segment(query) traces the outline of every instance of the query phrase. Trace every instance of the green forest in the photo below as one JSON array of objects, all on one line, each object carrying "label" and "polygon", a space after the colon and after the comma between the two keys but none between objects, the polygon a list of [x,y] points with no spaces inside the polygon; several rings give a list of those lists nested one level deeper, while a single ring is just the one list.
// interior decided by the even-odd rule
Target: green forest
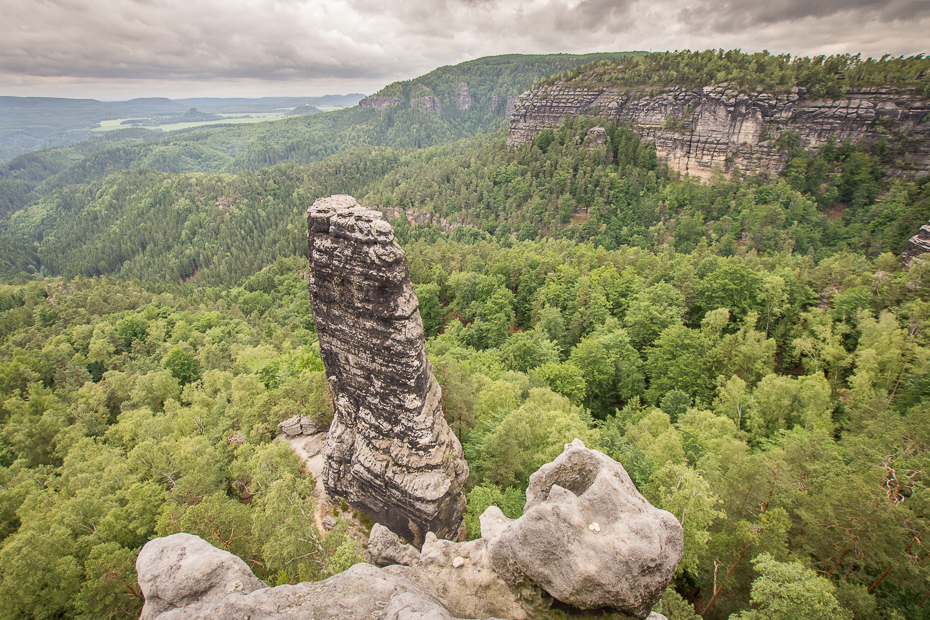
[{"label": "green forest", "polygon": [[[187,531],[239,556],[269,585],[326,578],[361,560],[362,551],[348,533],[349,506],[336,507],[337,527],[322,538],[313,523],[312,481],[288,446],[275,440],[279,422],[297,413],[328,421],[333,414],[307,291],[306,210],[317,197],[346,192],[368,206],[392,206],[445,223],[412,225],[403,215],[390,221],[406,255],[447,420],[462,444],[470,467],[466,523],[470,537],[478,537],[478,517],[490,504],[518,517],[530,475],[576,437],[620,462],[649,501],[683,522],[686,556],[657,609],[671,620],[823,617],[833,619],[930,618],[927,470],[930,465],[930,262],[901,263],[905,243],[930,217],[930,181],[886,175],[902,139],[893,132],[875,143],[831,142],[818,152],[804,150],[789,131],[774,141],[788,158],[780,175],[717,175],[705,184],[670,171],[632,129],[595,118],[572,118],[518,148],[507,148],[503,111],[459,110],[442,98],[455,96],[460,73],[452,66],[421,83],[387,87],[412,98],[426,87],[444,102],[441,116],[401,105],[384,111],[357,108],[253,126],[204,129],[147,142],[139,132],[23,155],[0,170],[0,511],[0,618],[135,618],[143,603],[133,566],[141,546],[154,537]],[[794,72],[775,86],[801,83],[804,66],[846,71],[906,83],[923,59],[843,60],[773,58]],[[677,72],[716,57],[753,72],[763,65],[754,55],[713,52],[625,57],[622,64]],[[507,85],[572,68],[489,70],[487,86],[471,88],[478,103]],[[587,130],[605,127],[606,144],[588,143]],[[598,57],[576,74],[602,71],[610,62]]]}]

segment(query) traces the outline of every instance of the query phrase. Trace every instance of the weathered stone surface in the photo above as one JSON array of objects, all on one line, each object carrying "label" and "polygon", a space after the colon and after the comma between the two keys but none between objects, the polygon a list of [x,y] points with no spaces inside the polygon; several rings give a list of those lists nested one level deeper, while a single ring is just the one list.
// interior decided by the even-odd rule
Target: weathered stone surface
[{"label": "weathered stone surface", "polygon": [[310,291],[322,358],[333,393],[335,413],[325,449],[324,482],[328,494],[347,498],[349,503],[418,547],[429,530],[444,538],[456,538],[460,531],[466,501],[461,490],[469,474],[460,443],[445,422],[441,409],[441,391],[425,353],[423,328],[404,253],[394,241],[392,229],[379,212],[362,208],[352,197],[341,195],[317,200],[309,210]]},{"label": "weathered stone surface", "polygon": [[906,248],[902,255],[902,259],[905,265],[909,265],[914,258],[930,252],[930,224],[925,224],[919,229],[918,234],[910,238]]},{"label": "weathered stone surface", "polygon": [[737,165],[743,169],[781,171],[788,155],[774,146],[774,139],[786,129],[797,131],[803,146],[816,149],[825,145],[832,135],[838,141],[876,140],[883,135],[882,123],[892,118],[897,129],[913,138],[895,170],[896,175],[909,176],[930,172],[930,122],[925,121],[930,110],[930,100],[917,94],[914,88],[863,88],[850,91],[845,99],[812,99],[802,87],[778,95],[761,92],[747,94],[723,84],[688,90],[670,86],[653,96],[633,97],[612,87],[571,88],[561,83],[534,89],[523,94],[511,113],[509,145],[516,146],[531,140],[542,129],[555,127],[571,116],[598,114],[619,122],[630,122],[642,139],[655,142],[657,154],[675,170],[707,179],[717,166],[726,171]]},{"label": "weathered stone surface", "polygon": [[326,430],[326,428],[318,423],[315,419],[310,416],[304,416],[294,415],[278,424],[278,427],[286,437],[309,436],[317,434]]},{"label": "weathered stone surface", "polygon": [[421,97],[411,98],[409,103],[411,108],[420,110],[429,113],[440,113],[442,108],[439,99],[434,96],[425,96]]},{"label": "weathered stone surface", "polygon": [[372,530],[369,551],[375,562],[400,562],[381,569],[362,563],[326,581],[270,588],[254,577],[242,560],[185,533],[151,541],[143,548],[136,566],[146,602],[141,620],[166,620],[219,618],[261,620],[299,617],[320,618],[391,618],[399,620],[448,620],[452,618],[504,618],[516,620],[545,617],[555,597],[576,607],[606,609],[632,620],[664,620],[664,616],[648,613],[673,575],[682,551],[681,529],[674,517],[649,505],[637,492],[620,464],[575,440],[557,460],[532,476],[524,515],[516,520],[507,519],[497,507],[490,507],[481,517],[482,539],[458,543],[427,534],[421,552],[402,544],[395,534],[377,524]]},{"label": "weathered stone surface", "polygon": [[399,105],[404,102],[401,98],[376,95],[372,95],[359,101],[359,107],[376,109],[382,112],[389,107]]},{"label": "weathered stone surface", "polygon": [[415,226],[426,223],[431,224],[451,233],[462,224],[450,222],[436,213],[431,213],[406,209],[406,210],[399,206],[377,206],[372,208],[381,212],[387,219],[392,220],[403,215],[411,226]]},{"label": "weathered stone surface", "polygon": [[469,618],[491,616],[522,620],[544,616],[554,598],[582,609],[607,608],[636,619],[646,618],[675,573],[684,548],[681,526],[671,514],[654,508],[638,493],[621,465],[598,451],[588,449],[576,439],[555,462],[545,466],[532,476],[523,517],[511,521],[496,506],[490,507],[480,516],[482,539],[460,543],[439,539],[428,533],[419,557],[403,566],[388,566],[385,571],[403,576],[434,591],[453,615]]},{"label": "weathered stone surface", "polygon": [[176,534],[151,541],[144,546],[136,564],[141,588],[146,599],[141,620],[279,620],[298,618],[313,618],[318,620],[356,618],[380,618],[390,608],[389,617],[399,620],[429,619],[445,620],[451,617],[434,594],[402,577],[384,572],[370,564],[357,564],[346,571],[323,581],[268,587],[254,576],[242,560],[225,551],[215,548],[196,536]]},{"label": "weathered stone surface", "polygon": [[587,130],[584,143],[589,152],[593,152],[596,146],[604,145],[607,141],[607,130],[603,127],[597,126]]},{"label": "weathered stone surface", "polygon": [[286,437],[292,437],[298,436],[302,434],[301,425],[301,416],[297,415],[294,415],[278,424],[278,427]]},{"label": "weathered stone surface", "polygon": [[404,593],[393,597],[384,611],[383,620],[455,620],[451,614],[443,607],[425,598],[409,593]]},{"label": "weathered stone surface", "polygon": [[467,111],[473,103],[473,99],[470,93],[468,85],[464,82],[459,82],[459,95],[456,101],[456,106],[458,110]]},{"label": "weathered stone surface", "polygon": [[529,583],[508,584],[498,575],[488,556],[486,542],[482,539],[460,543],[438,539],[431,532],[426,538],[419,558],[408,566],[393,565],[385,568],[386,572],[402,576],[435,592],[452,615],[465,618],[477,618],[496,617],[512,620],[525,620],[536,617],[542,617],[551,605],[551,597],[535,584]]},{"label": "weathered stone surface", "polygon": [[376,523],[372,528],[369,536],[368,549],[372,562],[379,566],[398,565],[410,566],[420,559],[420,552],[412,546],[404,544],[396,534],[380,524]]},{"label": "weathered stone surface", "polygon": [[152,540],[143,547],[137,559],[136,566],[139,584],[145,599],[141,620],[151,620],[171,610],[199,603],[209,605],[231,595],[243,595],[267,586],[255,577],[244,561],[234,555],[216,548],[196,536],[180,533],[168,537]]},{"label": "weathered stone surface", "polygon": [[683,553],[683,532],[673,514],[652,507],[639,493],[621,465],[598,451],[588,449],[577,438],[557,459],[531,476],[523,516],[515,521],[502,520],[499,511],[482,520],[482,537],[486,539],[489,555],[495,569],[508,583],[518,584],[527,579],[543,588],[556,599],[583,609],[609,607],[638,618],[646,617],[673,577]]}]

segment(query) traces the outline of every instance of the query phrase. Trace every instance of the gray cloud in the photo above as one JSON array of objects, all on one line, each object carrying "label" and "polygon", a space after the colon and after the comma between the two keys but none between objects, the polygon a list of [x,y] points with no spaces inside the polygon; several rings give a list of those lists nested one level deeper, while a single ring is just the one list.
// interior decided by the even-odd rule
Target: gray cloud
[{"label": "gray cloud", "polygon": [[[773,24],[797,22],[807,19],[820,19],[828,21],[841,16],[855,16],[862,27],[868,24],[889,24],[896,21],[913,20],[930,15],[930,2],[922,0],[778,0],[763,2],[722,2],[714,0],[700,0],[679,13],[679,19],[700,26],[708,27],[721,34],[730,33],[748,29],[757,29]],[[892,34],[890,27],[885,33]],[[907,24],[898,24],[906,28]]]},{"label": "gray cloud", "polygon": [[759,3],[722,0],[414,0],[398,3],[376,0],[107,0],[0,0],[5,26],[0,42],[0,92],[25,95],[31,85],[47,94],[58,84],[64,90],[100,86],[124,92],[145,85],[184,85],[182,91],[209,94],[213,86],[289,85],[302,93],[364,84],[369,92],[393,80],[412,77],[436,67],[486,55],[506,53],[579,52],[638,49],[733,48],[802,54],[846,52],[908,54],[926,52],[930,10],[929,0],[773,0]]}]

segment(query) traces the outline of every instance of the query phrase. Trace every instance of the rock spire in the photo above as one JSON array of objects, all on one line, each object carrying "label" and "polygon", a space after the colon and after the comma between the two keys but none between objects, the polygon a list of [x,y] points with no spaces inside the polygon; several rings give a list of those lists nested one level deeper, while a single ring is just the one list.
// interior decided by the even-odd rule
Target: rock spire
[{"label": "rock spire", "polygon": [[379,212],[362,207],[350,196],[337,195],[317,200],[309,210],[310,295],[319,338],[321,355],[333,393],[335,412],[325,450],[323,481],[328,494],[346,498],[349,503],[418,547],[430,530],[440,537],[456,539],[462,526],[465,500],[462,488],[469,474],[460,443],[445,421],[441,408],[441,391],[426,356],[422,323],[403,251],[394,240],[393,230]]}]

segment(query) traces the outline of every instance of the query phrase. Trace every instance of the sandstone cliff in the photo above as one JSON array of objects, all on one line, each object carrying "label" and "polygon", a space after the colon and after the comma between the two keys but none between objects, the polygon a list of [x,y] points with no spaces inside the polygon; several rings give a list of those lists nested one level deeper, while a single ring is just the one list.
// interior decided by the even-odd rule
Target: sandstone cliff
[{"label": "sandstone cliff", "polygon": [[389,107],[400,105],[404,101],[400,98],[377,95],[373,95],[360,100],[358,105],[362,108],[370,108],[383,111]]},{"label": "sandstone cliff", "polygon": [[657,154],[675,170],[707,179],[718,166],[726,171],[737,165],[742,169],[781,171],[788,155],[775,147],[774,140],[785,130],[797,131],[803,146],[816,149],[823,146],[832,135],[838,140],[876,140],[894,130],[916,139],[907,141],[907,151],[894,172],[906,176],[930,172],[930,100],[917,94],[913,88],[865,88],[850,91],[845,99],[811,99],[802,87],[780,95],[758,92],[747,94],[723,84],[690,90],[674,87],[667,88],[651,96],[635,97],[610,87],[571,88],[559,83],[526,91],[516,104],[510,119],[509,145],[517,146],[531,140],[540,130],[556,126],[570,116],[597,115],[620,122],[631,123],[643,140],[655,142]]},{"label": "sandstone cliff", "polygon": [[310,292],[323,363],[333,392],[335,413],[327,442],[323,478],[328,494],[347,498],[350,504],[419,547],[429,530],[444,538],[456,538],[462,525],[465,502],[462,488],[469,474],[460,443],[446,423],[441,410],[441,391],[425,353],[423,328],[404,253],[394,241],[392,229],[379,212],[360,207],[350,196],[334,196],[317,200],[309,210]]}]

